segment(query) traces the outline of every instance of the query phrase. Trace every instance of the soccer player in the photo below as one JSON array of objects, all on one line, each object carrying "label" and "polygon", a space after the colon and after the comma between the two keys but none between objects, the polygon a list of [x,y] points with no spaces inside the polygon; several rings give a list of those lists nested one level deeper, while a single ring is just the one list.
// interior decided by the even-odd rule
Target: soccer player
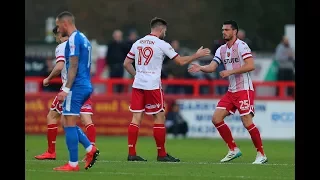
[{"label": "soccer player", "polygon": [[[136,146],[139,129],[144,113],[148,115],[153,115],[154,121],[153,134],[158,152],[157,161],[168,162],[179,162],[180,160],[168,154],[165,149],[166,131],[164,123],[165,122],[164,103],[164,98],[161,83],[161,71],[164,57],[167,56],[178,64],[182,66],[204,56],[210,55],[210,50],[207,48],[203,49],[201,46],[194,55],[181,57],[171,46],[171,45],[163,40],[166,34],[167,26],[167,21],[157,17],[152,19],[150,25],[151,33],[136,41],[132,46],[124,62],[124,67],[134,78],[131,100],[130,110],[133,114],[132,120],[128,128],[128,154],[127,161],[147,161],[136,154]],[[135,70],[131,63],[135,62]]]},{"label": "soccer player", "polygon": [[92,48],[90,42],[84,34],[76,29],[74,15],[66,11],[59,14],[56,19],[56,24],[58,27],[58,32],[60,32],[62,36],[70,36],[66,44],[65,52],[67,75],[66,83],[57,97],[59,101],[63,101],[62,108],[63,123],[67,145],[69,153],[69,162],[62,166],[53,169],[59,171],[79,171],[78,158],[78,141],[85,146],[87,152],[85,160],[85,169],[91,168],[94,164],[99,153],[99,150],[91,144],[86,135],[77,127],[76,122],[80,114],[82,105],[88,100],[93,90],[90,77],[91,59],[91,50]]},{"label": "soccer player", "polygon": [[[42,154],[35,156],[36,159],[41,160],[56,160],[56,153],[55,149],[56,145],[56,139],[58,132],[58,128],[57,123],[61,116],[62,107],[62,103],[58,100],[56,96],[52,104],[47,116],[47,139],[48,147],[46,152]],[[62,37],[61,34],[57,32],[58,28],[56,27],[52,30],[56,40],[59,44],[56,48],[55,53],[56,60],[56,64],[54,68],[48,77],[43,80],[43,85],[48,86],[51,79],[61,74],[61,78],[64,86],[66,81],[67,72],[65,66],[65,59],[64,55],[66,42],[68,40],[68,36]],[[85,103],[81,108],[80,117],[82,122],[86,129],[86,134],[88,138],[93,146],[95,144],[96,134],[96,130],[91,117],[93,113],[92,110],[92,104],[90,99],[85,102]]]},{"label": "soccer player", "polygon": [[229,151],[225,157],[220,162],[227,162],[239,157],[242,155],[234,140],[228,125],[224,123],[224,118],[230,114],[234,114],[237,109],[239,111],[244,127],[248,130],[254,145],[257,150],[257,155],[253,164],[262,164],[268,161],[263,148],[259,130],[258,129],[253,122],[254,112],[254,90],[252,81],[248,72],[255,70],[254,60],[250,49],[246,43],[238,39],[237,40],[238,27],[237,23],[231,20],[223,22],[222,31],[223,37],[227,44],[222,45],[218,48],[212,61],[209,65],[201,66],[197,64],[192,64],[188,71],[193,73],[201,71],[207,73],[214,72],[220,63],[224,64],[226,70],[224,70],[219,73],[222,78],[228,77],[229,81],[229,87],[227,92],[218,103],[212,119],[213,124],[216,127],[222,138],[226,143],[229,149]]}]

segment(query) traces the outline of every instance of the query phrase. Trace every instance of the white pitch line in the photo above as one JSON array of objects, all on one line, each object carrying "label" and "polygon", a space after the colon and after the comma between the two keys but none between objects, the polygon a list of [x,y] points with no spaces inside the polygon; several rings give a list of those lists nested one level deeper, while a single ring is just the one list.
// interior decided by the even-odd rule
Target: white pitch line
[{"label": "white pitch line", "polygon": [[[170,162],[170,164],[190,164],[207,165],[244,165],[254,165],[251,163],[227,163],[209,162]],[[117,161],[102,160],[98,160],[95,162],[102,163],[144,163],[142,164],[151,163],[160,163],[155,161],[143,162],[137,162]],[[57,163],[66,162],[69,160],[36,160],[26,159],[25,162],[35,162],[39,163],[44,162]],[[295,164],[283,164],[271,163],[267,163],[265,164],[261,164],[264,166],[295,166]]]},{"label": "white pitch line", "polygon": [[140,173],[120,172],[106,172],[108,171],[103,172],[89,171],[83,172],[85,171],[71,172],[62,172],[51,170],[53,171],[45,170],[27,169],[24,171],[29,172],[34,172],[53,173],[77,173],[90,175],[94,174],[103,175],[120,175],[139,176],[157,176],[176,177],[186,177],[184,176],[193,177],[203,177],[214,178],[214,177],[218,178],[233,179],[237,178],[238,179],[258,179],[256,178],[263,179],[276,179],[280,180],[291,179],[293,178],[285,177],[275,177],[255,176],[221,176],[207,175],[203,175],[187,174],[189,175],[183,174],[165,174],[145,173]]}]

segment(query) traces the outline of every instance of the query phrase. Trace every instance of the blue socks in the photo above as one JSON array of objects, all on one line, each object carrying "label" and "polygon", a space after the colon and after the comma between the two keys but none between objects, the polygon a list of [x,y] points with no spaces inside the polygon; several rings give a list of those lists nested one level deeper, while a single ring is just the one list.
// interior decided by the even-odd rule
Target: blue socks
[{"label": "blue socks", "polygon": [[77,126],[73,126],[75,127],[64,127],[65,132],[66,142],[69,152],[69,161],[72,162],[78,162],[78,145],[79,139],[78,135]]},{"label": "blue socks", "polygon": [[85,149],[87,149],[91,144],[89,140],[80,127],[76,126],[77,132],[79,138],[79,142],[82,144]]}]

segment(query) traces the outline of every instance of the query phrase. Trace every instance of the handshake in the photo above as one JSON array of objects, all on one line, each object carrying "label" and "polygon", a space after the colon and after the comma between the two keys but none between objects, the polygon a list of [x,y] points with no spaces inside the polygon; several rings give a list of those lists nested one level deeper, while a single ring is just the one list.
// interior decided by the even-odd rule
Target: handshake
[{"label": "handshake", "polygon": [[195,54],[196,56],[196,58],[204,57],[205,56],[209,56],[211,54],[211,50],[208,48],[203,48],[203,46],[201,46],[197,51]]}]

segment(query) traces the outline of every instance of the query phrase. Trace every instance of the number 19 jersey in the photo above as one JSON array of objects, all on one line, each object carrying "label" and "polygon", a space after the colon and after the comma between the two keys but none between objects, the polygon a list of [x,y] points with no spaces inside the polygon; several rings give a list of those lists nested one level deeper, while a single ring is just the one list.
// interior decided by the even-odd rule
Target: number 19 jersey
[{"label": "number 19 jersey", "polygon": [[127,58],[134,60],[135,62],[136,73],[132,87],[137,89],[150,90],[161,89],[161,73],[163,61],[166,55],[171,59],[173,59],[178,56],[178,53],[174,50],[170,44],[160,39],[154,35],[150,34],[138,40],[132,45],[131,49],[127,55]]}]

